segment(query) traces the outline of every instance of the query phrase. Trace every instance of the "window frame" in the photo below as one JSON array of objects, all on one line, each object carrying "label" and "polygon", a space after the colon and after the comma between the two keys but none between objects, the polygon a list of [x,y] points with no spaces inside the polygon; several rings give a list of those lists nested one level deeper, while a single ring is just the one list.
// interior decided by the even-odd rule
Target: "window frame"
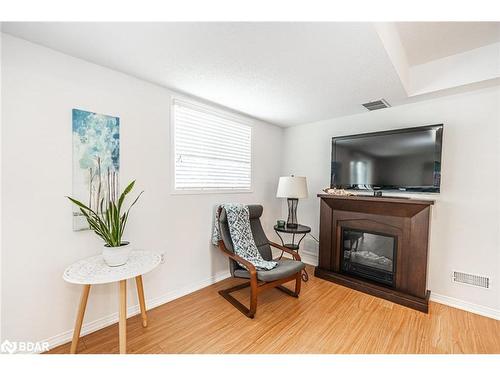
[{"label": "window frame", "polygon": [[[210,194],[214,195],[221,194],[246,194],[254,192],[254,165],[255,161],[254,150],[254,137],[255,121],[234,112],[226,108],[221,107],[214,104],[208,104],[201,101],[177,95],[172,95],[170,102],[170,124],[169,128],[170,148],[170,195],[203,195]],[[237,121],[244,125],[249,126],[251,139],[250,146],[250,187],[247,189],[212,189],[208,188],[194,189],[176,189],[175,182],[176,178],[175,147],[175,109],[174,111],[175,102],[183,102],[190,106],[198,107],[203,110],[217,114],[230,120]]]}]

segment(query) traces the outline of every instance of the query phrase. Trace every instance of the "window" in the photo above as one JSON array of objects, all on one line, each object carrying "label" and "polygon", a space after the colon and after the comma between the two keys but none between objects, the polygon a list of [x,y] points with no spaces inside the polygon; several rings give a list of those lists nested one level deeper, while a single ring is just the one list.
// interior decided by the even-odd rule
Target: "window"
[{"label": "window", "polygon": [[176,99],[173,102],[173,128],[174,188],[175,192],[230,191],[251,191],[251,126],[246,124],[244,120],[234,115],[207,106]]}]

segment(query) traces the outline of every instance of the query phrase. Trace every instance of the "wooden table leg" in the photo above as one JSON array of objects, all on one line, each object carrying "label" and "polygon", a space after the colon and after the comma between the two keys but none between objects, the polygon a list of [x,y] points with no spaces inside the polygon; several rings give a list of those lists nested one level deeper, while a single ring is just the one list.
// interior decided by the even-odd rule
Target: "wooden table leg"
[{"label": "wooden table leg", "polygon": [[120,354],[126,354],[126,320],[127,316],[126,297],[126,280],[122,280],[118,283],[120,284],[120,288],[119,315],[119,348]]},{"label": "wooden table leg", "polygon": [[148,323],[147,320],[146,308],[142,278],[141,274],[135,278],[137,287],[138,296],[140,307],[142,321],[142,325],[145,329],[146,328]]},{"label": "wooden table leg", "polygon": [[84,285],[81,296],[79,308],[75,324],[70,352],[71,354],[75,354],[77,349],[79,339],[82,325],[86,308],[88,297],[90,290],[90,285]]}]

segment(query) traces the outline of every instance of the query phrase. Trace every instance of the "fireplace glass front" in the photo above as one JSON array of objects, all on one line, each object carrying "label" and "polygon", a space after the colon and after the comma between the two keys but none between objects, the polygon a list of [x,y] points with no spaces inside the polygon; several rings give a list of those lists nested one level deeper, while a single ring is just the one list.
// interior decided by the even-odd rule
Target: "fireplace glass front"
[{"label": "fireplace glass front", "polygon": [[342,270],[344,273],[367,279],[391,286],[394,286],[395,277],[395,259],[397,240],[396,236],[343,227],[342,230],[342,260],[341,258]]}]

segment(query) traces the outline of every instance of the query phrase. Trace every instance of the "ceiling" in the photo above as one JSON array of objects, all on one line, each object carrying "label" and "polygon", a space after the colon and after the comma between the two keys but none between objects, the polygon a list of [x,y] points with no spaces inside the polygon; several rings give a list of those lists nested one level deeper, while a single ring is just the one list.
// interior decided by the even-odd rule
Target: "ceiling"
[{"label": "ceiling", "polygon": [[410,66],[421,64],[437,59],[464,52],[490,44],[500,42],[500,22],[397,22],[396,26]]},{"label": "ceiling", "polygon": [[360,104],[383,97],[394,105],[404,100],[405,94],[399,79],[371,23],[4,23],[2,31],[77,57],[222,105],[263,120],[283,126],[288,126],[367,111]]},{"label": "ceiling", "polygon": [[[262,120],[282,126],[290,126],[364,112],[363,103],[384,98],[393,106],[421,99],[409,98],[373,23],[332,22],[326,23],[277,22],[147,23],[49,23],[3,22],[1,31],[50,48],[142,79],[147,81],[221,105]],[[397,23],[396,28],[411,65],[481,46],[498,40],[497,30],[499,23],[412,23]]]}]

